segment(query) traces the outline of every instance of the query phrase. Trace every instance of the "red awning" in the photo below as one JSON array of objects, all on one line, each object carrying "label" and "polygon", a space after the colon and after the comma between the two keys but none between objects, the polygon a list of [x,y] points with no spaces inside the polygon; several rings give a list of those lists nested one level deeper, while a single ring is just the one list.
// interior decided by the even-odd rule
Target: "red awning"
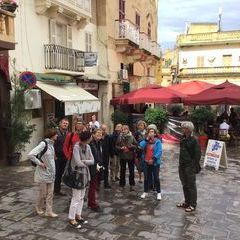
[{"label": "red awning", "polygon": [[215,85],[210,83],[199,81],[188,81],[190,82],[186,82],[178,84],[177,84],[170,86],[168,86],[168,88],[179,92],[186,95],[192,95],[197,94],[211,87],[215,86]]},{"label": "red awning", "polygon": [[240,86],[236,85],[227,81],[221,84],[217,85],[216,85],[206,90],[205,90],[198,94],[187,97],[184,100],[184,104],[189,105],[209,105],[226,104],[239,105],[240,103]]},{"label": "red awning", "polygon": [[175,103],[180,103],[184,97],[186,97],[187,96],[176,91],[163,87],[156,87],[155,85],[152,87],[150,86],[143,88],[138,89],[128,93],[115,98],[111,100],[111,104],[115,105],[119,104],[123,105],[124,104],[129,104],[148,103],[160,103],[164,104]]}]

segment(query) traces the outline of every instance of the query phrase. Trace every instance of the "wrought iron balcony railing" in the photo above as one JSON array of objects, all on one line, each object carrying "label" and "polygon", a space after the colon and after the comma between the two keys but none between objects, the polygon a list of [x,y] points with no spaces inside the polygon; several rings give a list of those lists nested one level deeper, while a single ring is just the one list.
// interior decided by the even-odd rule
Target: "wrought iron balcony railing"
[{"label": "wrought iron balcony railing", "polygon": [[152,51],[152,42],[151,40],[146,33],[142,32],[140,32],[140,43],[139,48],[142,49],[143,49],[151,53]]},{"label": "wrought iron balcony railing", "polygon": [[138,26],[132,23],[131,21],[127,20],[116,20],[116,27],[115,25],[116,33],[116,39],[124,39],[129,40],[137,45],[139,45],[140,41],[140,34]]},{"label": "wrought iron balcony railing", "polygon": [[156,42],[152,42],[152,52],[151,50],[152,55],[153,55],[159,58],[161,57],[161,50],[160,45]]},{"label": "wrought iron balcony railing", "polygon": [[83,72],[84,70],[84,52],[77,50],[72,49],[57,45],[53,44],[47,44],[45,45],[44,46],[45,66],[46,69],[67,70],[65,71]]}]

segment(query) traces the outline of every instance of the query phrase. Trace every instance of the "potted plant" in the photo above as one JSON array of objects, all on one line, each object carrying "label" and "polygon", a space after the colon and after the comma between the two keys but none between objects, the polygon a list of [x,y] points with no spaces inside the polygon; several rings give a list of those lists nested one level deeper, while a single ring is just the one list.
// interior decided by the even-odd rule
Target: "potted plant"
[{"label": "potted plant", "polygon": [[0,7],[4,10],[14,13],[18,6],[16,2],[16,0],[0,0]]},{"label": "potted plant", "polygon": [[111,118],[112,122],[113,120],[114,125],[119,124],[117,123],[125,124],[129,124],[128,116],[129,115],[125,113],[118,109],[117,109],[112,113]]},{"label": "potted plant", "polygon": [[166,110],[162,108],[149,108],[145,111],[144,118],[147,124],[153,124],[157,125],[157,126],[160,131],[160,133],[163,133],[165,126],[168,120],[168,115]]},{"label": "potted plant", "polygon": [[196,131],[199,136],[198,139],[199,139],[199,143],[202,149],[206,147],[208,139],[208,137],[206,133],[207,124],[214,121],[215,115],[211,110],[209,107],[199,107],[201,108],[194,109],[191,113],[190,117],[196,128]]},{"label": "potted plant", "polygon": [[10,165],[16,165],[19,161],[21,154],[21,152],[25,150],[25,144],[30,143],[30,139],[32,134],[35,129],[35,125],[29,123],[30,120],[28,114],[25,109],[24,93],[27,91],[27,87],[23,84],[20,84],[15,70],[11,78],[12,89],[8,116],[9,120],[7,128],[8,155],[8,160]]}]

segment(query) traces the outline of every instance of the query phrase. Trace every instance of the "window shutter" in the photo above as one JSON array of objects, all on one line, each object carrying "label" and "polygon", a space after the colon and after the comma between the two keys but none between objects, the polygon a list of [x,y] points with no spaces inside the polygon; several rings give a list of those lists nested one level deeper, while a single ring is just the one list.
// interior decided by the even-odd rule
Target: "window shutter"
[{"label": "window shutter", "polygon": [[56,29],[56,22],[54,20],[50,19],[49,20],[49,38],[50,44],[56,44],[57,40]]},{"label": "window shutter", "polygon": [[67,26],[67,46],[68,48],[72,48],[72,27],[68,25]]}]

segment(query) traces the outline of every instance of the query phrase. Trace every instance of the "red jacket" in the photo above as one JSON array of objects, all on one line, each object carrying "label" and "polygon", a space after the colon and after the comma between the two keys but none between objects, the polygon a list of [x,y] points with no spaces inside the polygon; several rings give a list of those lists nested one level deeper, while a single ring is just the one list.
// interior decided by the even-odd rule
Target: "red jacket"
[{"label": "red jacket", "polygon": [[69,132],[66,137],[63,145],[63,152],[67,160],[71,160],[73,152],[73,148],[76,143],[80,141],[79,135],[76,133],[71,133]]}]

